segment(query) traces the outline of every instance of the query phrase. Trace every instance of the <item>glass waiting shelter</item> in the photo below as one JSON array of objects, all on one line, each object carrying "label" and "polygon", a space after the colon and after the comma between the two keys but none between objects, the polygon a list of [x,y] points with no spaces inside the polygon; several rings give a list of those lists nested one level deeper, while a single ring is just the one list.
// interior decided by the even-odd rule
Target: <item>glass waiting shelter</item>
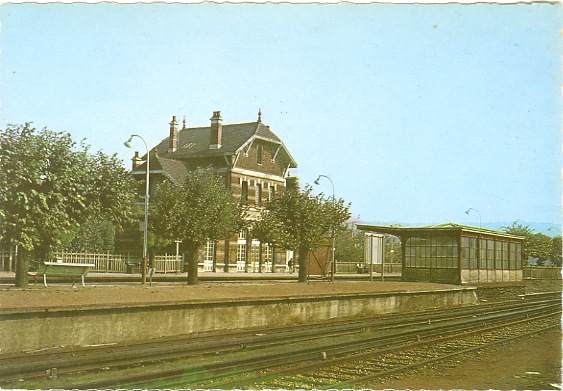
[{"label": "glass waiting shelter", "polygon": [[452,223],[436,225],[415,227],[383,226],[364,224],[357,224],[358,229],[368,232],[393,235],[400,239],[402,250],[402,281],[411,281],[435,282],[457,284],[522,281],[522,250],[524,237],[487,229],[461,225]]}]

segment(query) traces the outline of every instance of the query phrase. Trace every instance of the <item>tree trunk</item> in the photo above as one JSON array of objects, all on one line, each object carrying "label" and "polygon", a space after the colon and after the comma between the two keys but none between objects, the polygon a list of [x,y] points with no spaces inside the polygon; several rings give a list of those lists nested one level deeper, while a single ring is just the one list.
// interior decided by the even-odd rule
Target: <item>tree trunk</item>
[{"label": "tree trunk", "polygon": [[188,265],[187,272],[188,270],[187,279],[187,285],[198,285],[198,266],[197,257],[199,246],[195,243],[187,243],[187,249]]},{"label": "tree trunk", "polygon": [[225,245],[224,260],[224,272],[229,272],[229,264],[230,260],[229,259],[230,247],[230,243],[229,239],[226,239],[225,242],[224,247]]},{"label": "tree trunk", "polygon": [[308,269],[307,258],[309,250],[305,247],[301,247],[300,246],[298,255],[299,269],[299,273],[298,282],[307,282],[308,278]]},{"label": "tree trunk", "polygon": [[27,288],[28,286],[28,279],[30,252],[24,249],[20,246],[18,250],[16,264],[15,285],[16,287]]},{"label": "tree trunk", "polygon": [[155,268],[156,266],[156,253],[155,248],[151,246],[151,247],[148,248],[148,267],[151,268]]}]

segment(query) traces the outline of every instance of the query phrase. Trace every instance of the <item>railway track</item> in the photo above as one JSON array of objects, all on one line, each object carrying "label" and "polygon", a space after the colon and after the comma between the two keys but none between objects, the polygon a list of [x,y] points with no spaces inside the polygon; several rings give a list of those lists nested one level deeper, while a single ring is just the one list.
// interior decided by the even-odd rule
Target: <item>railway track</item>
[{"label": "railway track", "polygon": [[[427,347],[492,331],[500,324],[506,329],[508,322],[517,328],[536,319],[560,319],[556,316],[561,310],[561,301],[543,298],[525,302],[521,301],[477,306],[445,311],[433,311],[343,322],[332,322],[322,325],[248,331],[226,335],[200,335],[194,337],[141,344],[92,347],[56,352],[40,352],[0,357],[0,384],[4,386],[51,388],[72,388],[79,389],[128,387],[177,388],[195,387],[206,388],[328,388],[342,388],[349,384],[361,384],[385,375],[389,370],[400,371],[405,369],[366,370],[377,367],[374,362],[391,363],[390,356],[423,346]],[[283,385],[285,381],[294,382],[298,379],[307,386]],[[346,378],[345,374],[352,374],[359,369],[368,377],[363,379],[359,374]],[[407,365],[424,365],[424,360],[415,360],[419,364],[411,363]],[[437,352],[429,360],[440,356]]]}]

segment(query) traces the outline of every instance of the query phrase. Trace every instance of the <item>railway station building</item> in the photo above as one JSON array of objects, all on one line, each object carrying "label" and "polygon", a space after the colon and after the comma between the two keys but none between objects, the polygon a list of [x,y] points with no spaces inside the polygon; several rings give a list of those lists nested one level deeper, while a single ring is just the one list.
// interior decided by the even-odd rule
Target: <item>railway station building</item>
[{"label": "railway station building", "polygon": [[[189,172],[200,167],[211,167],[225,182],[225,186],[233,195],[248,206],[248,220],[256,219],[263,208],[263,203],[284,190],[287,184],[297,178],[289,176],[289,170],[298,166],[280,138],[262,120],[262,112],[258,112],[257,121],[224,125],[220,111],[214,111],[208,126],[188,127],[185,118],[181,128],[176,116],[172,117],[169,128],[168,136],[150,150],[149,182],[151,195],[155,194],[157,184],[166,181],[181,184]],[[209,240],[198,255],[199,271],[236,272],[265,272],[286,270],[291,253],[270,243],[263,243],[252,237],[247,229],[227,240],[215,241]],[[144,183],[146,172],[146,156],[140,156],[137,151],[132,160],[132,175]]]},{"label": "railway station building", "polygon": [[522,281],[522,256],[524,237],[487,229],[450,223],[436,225],[415,227],[384,226],[364,224],[357,224],[358,229],[367,232],[397,236],[400,240],[402,251],[402,281],[432,282],[456,284],[462,284]]}]

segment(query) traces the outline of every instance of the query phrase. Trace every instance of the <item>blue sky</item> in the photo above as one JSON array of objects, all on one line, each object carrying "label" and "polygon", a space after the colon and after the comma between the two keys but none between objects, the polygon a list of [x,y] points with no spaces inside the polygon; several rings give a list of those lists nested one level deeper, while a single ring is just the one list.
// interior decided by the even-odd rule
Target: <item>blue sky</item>
[{"label": "blue sky", "polygon": [[[206,4],[4,4],[0,6],[1,126],[32,121],[35,126],[70,132],[77,140],[84,138],[96,149],[118,154],[129,167],[132,151],[122,145],[132,132],[142,135],[151,146],[167,136],[171,115],[186,116],[188,126],[207,126],[214,110],[221,110],[224,123],[255,121],[260,107],[263,120],[280,136],[300,166],[295,172],[302,184],[313,183],[319,173],[331,177],[337,196],[351,202],[353,215],[365,221],[411,223],[478,222],[477,213],[465,214],[469,206],[479,211],[483,222],[518,220],[557,223],[561,221],[561,35],[562,5],[541,3],[511,5],[456,5],[372,4],[368,5]],[[318,189],[328,194],[332,192],[329,181],[322,181]]]}]

